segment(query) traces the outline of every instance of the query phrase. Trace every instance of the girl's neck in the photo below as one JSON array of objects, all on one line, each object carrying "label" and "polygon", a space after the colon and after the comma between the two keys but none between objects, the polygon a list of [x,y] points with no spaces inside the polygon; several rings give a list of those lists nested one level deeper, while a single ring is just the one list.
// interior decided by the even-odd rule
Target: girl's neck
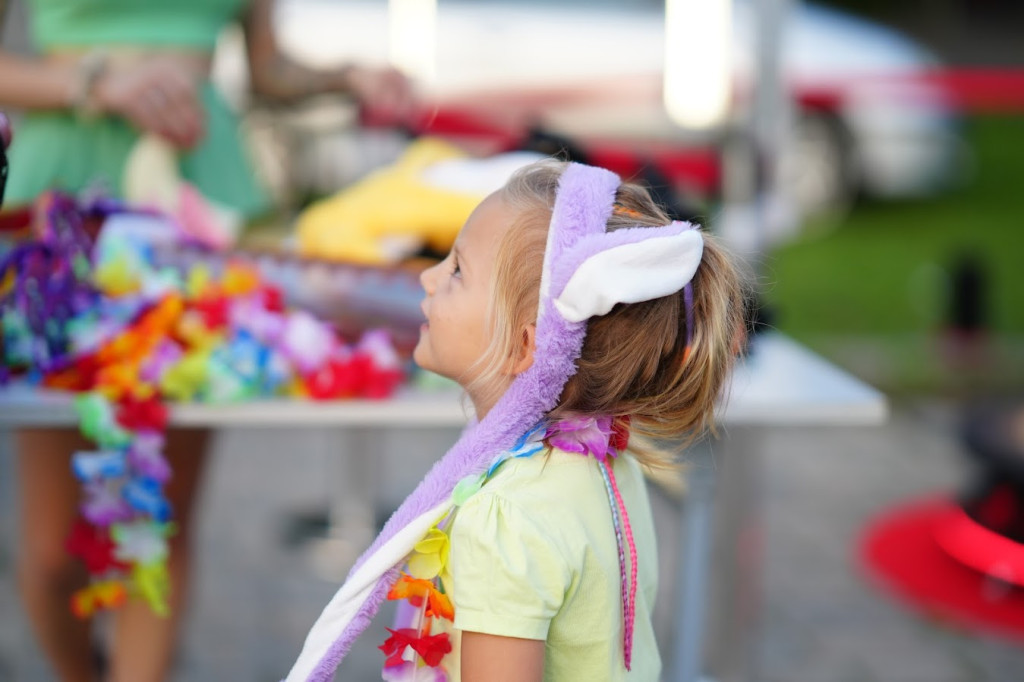
[{"label": "girl's neck", "polygon": [[474,411],[477,421],[482,421],[494,406],[497,400],[493,399],[481,399],[470,396],[470,400],[474,406]]},{"label": "girl's neck", "polygon": [[474,391],[465,386],[463,387],[474,407],[474,411],[477,421],[482,421],[484,418],[496,404],[500,398],[505,393],[511,381],[495,388],[490,388],[482,387]]}]

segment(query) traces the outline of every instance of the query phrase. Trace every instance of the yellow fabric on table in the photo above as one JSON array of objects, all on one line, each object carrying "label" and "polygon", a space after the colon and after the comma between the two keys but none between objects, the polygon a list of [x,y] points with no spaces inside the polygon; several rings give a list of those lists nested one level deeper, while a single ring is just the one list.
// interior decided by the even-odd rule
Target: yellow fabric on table
[{"label": "yellow fabric on table", "polygon": [[485,196],[481,193],[453,191],[424,182],[422,172],[438,161],[468,157],[461,149],[436,138],[420,138],[412,143],[395,163],[372,173],[335,195],[312,205],[301,214],[296,225],[299,252],[304,256],[375,265],[391,263],[426,244],[439,253],[448,252],[466,219]]}]

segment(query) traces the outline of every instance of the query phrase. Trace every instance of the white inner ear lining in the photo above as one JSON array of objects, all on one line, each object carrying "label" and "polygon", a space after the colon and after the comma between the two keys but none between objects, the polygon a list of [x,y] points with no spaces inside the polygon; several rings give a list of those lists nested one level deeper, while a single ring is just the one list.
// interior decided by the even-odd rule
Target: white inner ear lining
[{"label": "white inner ear lining", "polygon": [[692,278],[700,262],[703,249],[703,239],[697,230],[688,230],[675,235],[657,237],[615,246],[593,254],[579,265],[554,303],[561,315],[570,322],[577,322],[608,313],[616,303],[634,303],[666,296],[682,289]]}]

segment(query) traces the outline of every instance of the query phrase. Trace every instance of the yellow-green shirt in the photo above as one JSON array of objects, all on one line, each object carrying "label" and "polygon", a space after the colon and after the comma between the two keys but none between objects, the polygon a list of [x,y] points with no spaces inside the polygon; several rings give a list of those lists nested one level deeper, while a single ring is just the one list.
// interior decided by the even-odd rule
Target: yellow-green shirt
[{"label": "yellow-green shirt", "polygon": [[[597,460],[558,450],[525,458],[507,460],[482,488],[459,508],[450,531],[450,566],[457,641],[460,630],[545,641],[545,681],[609,680],[656,681],[662,668],[651,623],[657,580],[656,544],[652,515],[641,469],[632,456],[622,456],[614,463],[615,476],[630,518],[638,557],[638,583],[631,672],[625,670],[623,652],[623,624],[619,561],[611,508]],[[458,666],[458,640],[455,647],[451,669]],[[459,681],[459,670],[449,669],[449,680]]]}]

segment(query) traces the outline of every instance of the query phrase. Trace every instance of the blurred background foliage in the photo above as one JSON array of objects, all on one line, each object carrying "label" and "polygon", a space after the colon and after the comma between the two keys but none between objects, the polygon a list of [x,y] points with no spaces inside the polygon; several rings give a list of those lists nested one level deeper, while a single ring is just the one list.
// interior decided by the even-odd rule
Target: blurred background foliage
[{"label": "blurred background foliage", "polygon": [[[917,201],[859,203],[843,218],[823,217],[808,225],[802,237],[773,251],[764,272],[766,300],[773,309],[775,325],[891,392],[997,390],[1019,388],[1024,371],[1024,232],[1021,228],[1024,200],[1020,179],[1021,160],[1024,156],[1024,115],[973,115],[964,121],[964,136],[970,151],[962,183],[940,195]],[[965,342],[954,332],[957,271],[969,258],[978,269],[979,334]]]},{"label": "blurred background foliage", "polygon": [[[773,324],[893,395],[937,394],[968,398],[983,394],[1019,393],[1024,381],[1024,254],[1024,194],[1020,181],[1024,151],[1024,111],[967,112],[961,125],[967,151],[961,183],[943,193],[917,201],[859,201],[847,215],[819,217],[805,226],[800,238],[772,250],[762,275]],[[1013,0],[821,0],[825,4],[887,24],[912,37],[937,54],[945,66],[954,69],[1019,69],[1024,66],[1019,27],[1024,25],[1024,3]],[[958,290],[967,269],[973,277],[976,332],[967,334],[958,329]]]},{"label": "blurred background foliage", "polygon": [[1024,306],[1020,305],[1024,286],[1024,231],[1021,227],[1022,192],[1020,170],[1024,141],[1024,116],[986,116],[966,120],[964,134],[972,153],[963,184],[940,195],[917,201],[860,203],[836,224],[836,218],[823,217],[809,224],[804,237],[777,250],[771,265],[768,298],[780,308],[779,324],[797,336],[824,329],[840,333],[920,333],[938,330],[948,321],[952,276],[959,260],[966,255],[977,256],[989,285],[985,317],[995,333],[1024,335]]}]

